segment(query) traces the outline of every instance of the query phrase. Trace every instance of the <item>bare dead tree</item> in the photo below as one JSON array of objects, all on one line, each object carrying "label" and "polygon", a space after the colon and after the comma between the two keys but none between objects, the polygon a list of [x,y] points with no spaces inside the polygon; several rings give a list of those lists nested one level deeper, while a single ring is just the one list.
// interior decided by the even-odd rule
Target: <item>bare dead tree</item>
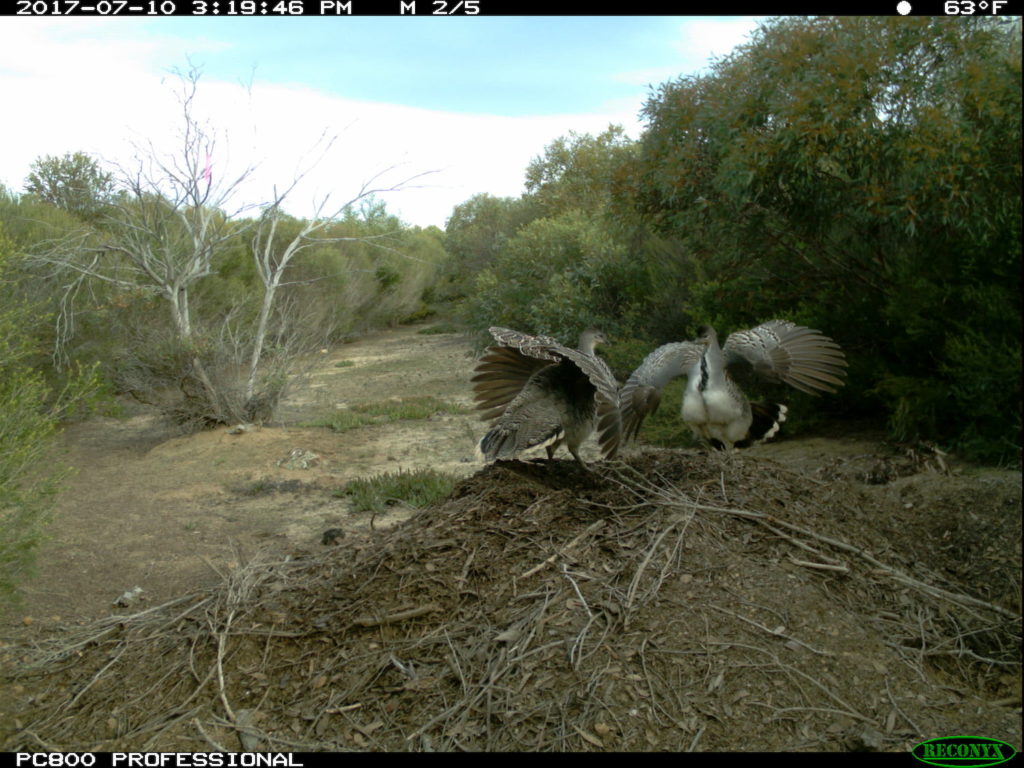
[{"label": "bare dead tree", "polygon": [[[364,183],[355,195],[339,205],[329,206],[330,195],[325,196],[316,205],[314,214],[293,238],[281,245],[275,245],[275,235],[284,214],[281,205],[285,197],[304,175],[306,171],[298,175],[292,185],[280,196],[275,193],[274,202],[263,211],[252,240],[252,251],[257,271],[264,286],[264,294],[257,322],[245,392],[247,401],[253,398],[270,318],[276,301],[279,289],[287,284],[283,280],[287,267],[297,254],[308,247],[328,242],[359,241],[364,242],[382,240],[386,235],[355,237],[325,237],[320,234],[357,203],[380,193],[412,188],[413,182],[431,172],[419,173],[389,185],[383,180],[397,168],[393,166],[380,172]],[[324,148],[324,154],[330,147],[332,141]]]},{"label": "bare dead tree", "polygon": [[[197,281],[214,273],[213,261],[224,245],[254,223],[239,222],[239,217],[255,205],[232,205],[240,188],[256,169],[250,164],[234,177],[212,174],[210,165],[218,144],[215,132],[195,115],[195,99],[200,73],[194,68],[180,74],[177,97],[182,119],[176,152],[162,155],[151,142],[137,147],[135,165],[115,167],[120,194],[97,232],[84,230],[54,243],[33,255],[35,261],[48,264],[58,272],[72,277],[65,286],[57,342],[65,342],[73,327],[73,298],[84,282],[99,281],[127,291],[155,294],[166,300],[179,339],[187,349],[195,343],[190,291]],[[200,356],[192,355],[191,366],[217,419],[226,417],[222,401]]]},{"label": "bare dead tree", "polygon": [[[189,353],[189,376],[179,379],[185,397],[196,397],[182,382],[197,381],[209,413],[203,420],[222,423],[250,419],[261,394],[256,391],[268,333],[287,267],[298,253],[314,243],[367,238],[325,238],[317,236],[354,204],[377,193],[404,189],[422,173],[391,184],[381,181],[396,169],[392,166],[365,182],[354,197],[337,206],[329,206],[330,194],[317,203],[314,214],[291,240],[282,245],[274,243],[286,199],[306,174],[322,160],[334,142],[321,137],[315,148],[313,161],[280,192],[275,188],[268,201],[236,205],[240,190],[256,169],[251,163],[229,177],[224,174],[225,163],[213,174],[211,165],[218,143],[215,131],[197,117],[195,100],[201,72],[193,67],[179,75],[178,101],[182,123],[176,150],[170,155],[163,154],[151,143],[137,147],[136,163],[115,168],[122,193],[98,229],[84,230],[47,245],[32,256],[34,261],[71,278],[65,287],[58,325],[58,343],[66,340],[73,327],[73,298],[84,284],[105,283],[128,292],[156,295],[166,300],[178,340]],[[215,260],[231,239],[245,236],[252,231],[252,255],[264,289],[248,356],[248,370],[242,399],[227,396],[198,350],[190,292],[197,282],[215,273]],[[242,218],[259,209],[259,216]]]}]

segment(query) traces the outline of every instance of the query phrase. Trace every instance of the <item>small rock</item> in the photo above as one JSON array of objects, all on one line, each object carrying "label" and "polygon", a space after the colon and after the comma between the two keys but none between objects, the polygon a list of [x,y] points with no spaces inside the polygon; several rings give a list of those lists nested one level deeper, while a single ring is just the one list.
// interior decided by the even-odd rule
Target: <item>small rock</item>
[{"label": "small rock", "polygon": [[126,591],[112,603],[114,606],[121,607],[129,607],[138,601],[143,589],[136,585],[134,588]]},{"label": "small rock", "polygon": [[339,528],[332,528],[323,532],[321,540],[321,544],[327,546],[336,545],[346,536],[345,531]]},{"label": "small rock", "polygon": [[287,457],[278,461],[277,465],[283,468],[290,469],[307,469],[316,466],[320,463],[320,457],[315,453],[301,449],[294,449]]}]

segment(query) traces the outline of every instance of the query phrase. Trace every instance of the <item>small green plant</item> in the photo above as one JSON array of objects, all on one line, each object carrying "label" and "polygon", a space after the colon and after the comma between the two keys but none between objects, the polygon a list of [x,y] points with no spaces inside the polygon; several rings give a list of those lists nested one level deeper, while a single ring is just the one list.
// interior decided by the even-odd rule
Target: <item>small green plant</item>
[{"label": "small green plant", "polygon": [[381,421],[369,415],[355,412],[351,410],[340,410],[329,415],[301,423],[300,426],[307,427],[325,427],[337,432],[343,432],[348,430],[379,423]]},{"label": "small green plant", "polygon": [[272,492],[271,481],[267,478],[261,478],[248,484],[236,488],[237,492],[243,495],[250,496],[257,496]]},{"label": "small green plant", "polygon": [[342,368],[351,367],[355,366],[355,362],[351,360],[342,360],[335,363],[335,367]]},{"label": "small green plant", "polygon": [[439,324],[427,327],[419,330],[418,334],[428,335],[447,334],[458,333],[459,329],[451,323],[439,323]]},{"label": "small green plant", "polygon": [[349,497],[352,501],[354,511],[380,512],[393,505],[401,503],[414,508],[424,507],[448,495],[458,479],[452,474],[430,469],[421,469],[409,471],[400,470],[393,473],[384,473],[368,478],[360,478],[350,481],[342,488],[334,492],[335,497]]},{"label": "small green plant", "polygon": [[411,324],[422,321],[436,314],[436,310],[425,304],[421,304],[418,308],[400,318],[398,322],[403,325]]},{"label": "small green plant", "polygon": [[429,396],[359,404],[349,409],[337,411],[329,415],[301,424],[308,427],[326,427],[338,432],[365,426],[404,420],[419,420],[426,419],[438,413],[467,414],[472,409]]}]

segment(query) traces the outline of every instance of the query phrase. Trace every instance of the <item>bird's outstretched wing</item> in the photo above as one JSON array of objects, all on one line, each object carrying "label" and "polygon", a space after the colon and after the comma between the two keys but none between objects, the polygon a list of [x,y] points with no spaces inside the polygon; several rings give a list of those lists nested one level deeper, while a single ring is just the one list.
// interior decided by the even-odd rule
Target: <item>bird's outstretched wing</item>
[{"label": "bird's outstretched wing", "polygon": [[613,458],[616,454],[622,438],[622,421],[620,407],[618,382],[605,362],[595,354],[589,355],[579,351],[562,347],[561,351],[564,357],[575,363],[595,388],[594,398],[596,407],[595,428],[599,445],[605,458]]},{"label": "bird's outstretched wing", "polygon": [[475,407],[482,411],[480,418],[486,421],[491,421],[500,417],[511,402],[518,395],[534,373],[554,363],[558,359],[555,355],[549,359],[526,356],[515,347],[505,346],[492,346],[487,348],[474,369],[475,373],[471,380],[474,392]]},{"label": "bird's outstretched wing", "polygon": [[492,336],[500,345],[516,348],[528,356],[554,361],[560,358],[550,349],[565,349],[556,339],[543,335],[532,335],[506,328],[494,326],[488,329]]},{"label": "bird's outstretched wing", "polygon": [[660,403],[662,388],[673,378],[685,374],[689,368],[698,363],[707,346],[706,342],[675,342],[658,347],[648,355],[630,376],[619,394],[624,440],[635,439],[644,420],[656,411]]},{"label": "bird's outstretched wing", "polygon": [[751,329],[735,332],[729,335],[722,349],[727,366],[744,362],[749,363],[760,376],[771,381],[783,382],[801,391],[814,395],[824,392],[836,392],[835,388],[843,385],[847,364],[840,346],[819,331],[782,320],[771,320]]}]

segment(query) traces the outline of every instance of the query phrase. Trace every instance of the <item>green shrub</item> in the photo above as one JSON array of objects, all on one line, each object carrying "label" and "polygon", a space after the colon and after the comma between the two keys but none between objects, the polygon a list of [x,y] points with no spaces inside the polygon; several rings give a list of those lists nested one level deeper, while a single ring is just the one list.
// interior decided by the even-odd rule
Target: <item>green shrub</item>
[{"label": "green shrub", "polygon": [[57,425],[61,420],[94,407],[99,381],[95,369],[73,369],[62,392],[54,392],[47,384],[42,374],[28,364],[35,352],[33,341],[26,331],[34,314],[30,305],[18,300],[4,280],[5,269],[9,263],[9,245],[0,227],[0,445],[0,609],[16,601],[18,585],[31,573],[37,552],[52,512],[53,500],[68,469],[51,457]]},{"label": "green shrub", "polygon": [[1020,458],[1021,55],[1020,20],[921,18],[789,17],[769,20],[743,45],[701,75],[678,78],[659,87],[644,109],[649,122],[626,195],[652,228],[679,244],[675,254],[657,264],[654,301],[675,295],[686,324],[712,323],[721,334],[778,316],[820,329],[841,343],[851,364],[848,384],[837,397],[818,400],[819,408],[886,420],[895,438],[935,440],[985,462]]},{"label": "green shrub", "polygon": [[430,469],[421,469],[410,471],[399,470],[393,473],[385,473],[369,478],[352,480],[333,495],[340,496],[347,496],[352,500],[354,512],[366,511],[377,512],[384,511],[387,507],[399,503],[415,508],[421,508],[447,496],[451,491],[458,479],[454,475]]}]

